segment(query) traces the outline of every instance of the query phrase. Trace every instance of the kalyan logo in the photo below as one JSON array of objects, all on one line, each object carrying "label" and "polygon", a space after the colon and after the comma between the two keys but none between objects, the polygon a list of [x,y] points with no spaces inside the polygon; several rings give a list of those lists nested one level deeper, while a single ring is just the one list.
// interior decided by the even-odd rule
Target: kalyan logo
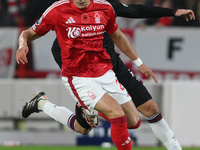
[{"label": "kalyan logo", "polygon": [[81,32],[94,32],[94,33],[98,31],[104,31],[104,25],[90,25],[86,26],[81,26],[80,28],[78,27],[70,27],[65,30],[68,31],[68,37],[71,38],[78,38],[81,34]]},{"label": "kalyan logo", "polygon": [[68,30],[68,37],[71,38],[75,38],[79,37],[81,32],[80,29],[81,28],[76,27],[70,28],[72,27],[66,29],[67,32]]}]

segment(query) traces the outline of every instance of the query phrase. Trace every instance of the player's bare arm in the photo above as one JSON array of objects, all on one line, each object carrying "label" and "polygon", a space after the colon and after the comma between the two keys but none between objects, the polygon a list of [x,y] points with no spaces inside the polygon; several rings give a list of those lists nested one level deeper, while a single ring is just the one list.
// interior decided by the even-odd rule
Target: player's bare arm
[{"label": "player's bare arm", "polygon": [[29,50],[28,45],[28,43],[40,37],[40,35],[36,34],[32,28],[27,29],[29,30],[25,30],[21,33],[18,41],[19,45],[18,49],[16,53],[16,60],[18,64],[20,63],[24,64],[28,63],[28,61],[26,56]]},{"label": "player's bare arm", "polygon": [[[135,51],[132,47],[131,44],[123,33],[118,29],[114,32],[115,33],[109,34],[113,41],[119,49],[133,61],[137,61],[139,57],[137,55]],[[158,81],[151,69],[147,67],[144,63],[140,62],[142,63],[138,65],[138,67],[141,73],[145,74],[145,76],[149,78],[151,76],[157,84]]]},{"label": "player's bare arm", "polygon": [[119,49],[133,61],[137,59],[138,57],[136,53],[132,47],[131,44],[126,37],[120,30],[119,27],[114,33],[110,34],[109,34],[113,41]]},{"label": "player's bare arm", "polygon": [[178,9],[175,14],[176,17],[183,16],[184,17],[186,21],[193,20],[195,20],[195,16],[193,11],[191,10],[182,9]]}]

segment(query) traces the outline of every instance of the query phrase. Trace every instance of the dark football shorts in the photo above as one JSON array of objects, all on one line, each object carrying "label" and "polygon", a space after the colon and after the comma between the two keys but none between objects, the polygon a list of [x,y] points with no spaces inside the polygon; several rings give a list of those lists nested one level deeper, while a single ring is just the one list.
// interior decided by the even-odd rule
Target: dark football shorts
[{"label": "dark football shorts", "polygon": [[132,98],[133,101],[136,107],[141,106],[139,105],[143,104],[149,100],[153,98],[152,97],[143,84],[141,80],[137,79],[137,78],[128,67],[124,64],[120,58],[119,56],[115,61],[113,68],[114,72],[115,72],[116,76],[119,81],[126,89]]}]

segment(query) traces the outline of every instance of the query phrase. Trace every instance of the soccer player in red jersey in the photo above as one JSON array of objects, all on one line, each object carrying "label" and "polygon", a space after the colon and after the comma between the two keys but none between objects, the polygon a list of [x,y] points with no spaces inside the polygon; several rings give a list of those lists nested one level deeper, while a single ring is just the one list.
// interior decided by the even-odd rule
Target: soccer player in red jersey
[{"label": "soccer player in red jersey", "polygon": [[[131,71],[122,61],[119,56],[114,49],[114,45],[108,34],[104,33],[104,39],[103,46],[111,58],[111,62],[113,65],[113,70],[115,73],[117,78],[124,87],[126,88],[139,112],[144,115],[150,126],[154,134],[162,143],[168,150],[180,150],[182,149],[173,131],[172,131],[163,117],[157,105],[153,100],[151,96],[148,91],[143,84]],[[184,16],[186,21],[193,20],[196,18],[192,10],[180,9],[164,8],[160,7],[153,7],[142,5],[136,4],[124,5],[117,0],[108,0],[113,7],[115,11],[116,16],[126,17],[131,18],[155,18],[168,16],[175,17]],[[76,114],[66,108],[62,113],[66,113],[66,117],[68,114],[76,116],[76,131],[82,134],[86,134],[90,131],[91,127],[87,123],[80,108],[76,104]],[[52,49],[51,49],[55,60],[61,69],[62,68],[62,64],[60,52],[61,51],[57,39],[53,43]],[[68,120],[68,122],[74,122],[70,118],[68,119],[64,118],[60,120],[60,122],[64,122],[62,120]],[[73,126],[69,126],[72,123],[68,123],[69,127],[73,129]],[[54,114],[56,112],[62,112],[60,111],[54,110]],[[94,126],[96,119],[95,121],[91,121]]]},{"label": "soccer player in red jersey", "polygon": [[[117,15],[121,16],[134,18],[147,17],[153,17],[170,16],[177,15],[175,16],[191,14],[190,18],[191,17],[194,17],[191,10],[179,10],[177,11],[172,9],[156,8],[152,8],[140,5],[130,5],[130,7],[126,6],[126,7],[121,4],[118,4],[117,2],[110,0],[112,1],[109,1],[115,9],[115,12],[117,12]],[[86,129],[87,129],[91,128],[87,126],[86,123],[84,123],[80,122],[84,120],[85,119],[80,119],[70,111],[69,112],[66,108],[60,107],[56,106],[58,107],[53,107],[54,109],[54,111],[52,111],[50,116],[56,120],[61,122],[61,123],[65,125],[68,122],[70,128],[74,129],[75,131],[74,127],[75,125],[77,130],[76,131],[81,133],[84,134],[88,132],[84,132],[84,129],[82,130],[80,130],[80,126],[76,126],[77,125],[77,121],[73,124],[75,116],[76,116],[76,120],[80,123],[82,124],[80,125]],[[54,56],[54,58],[58,50],[58,56],[59,57],[55,58],[59,66],[63,65],[62,64],[62,62],[60,63],[58,63],[60,55],[59,52],[59,46],[57,43],[57,39],[54,43],[56,52]],[[118,55],[111,55],[107,47],[105,46],[107,50],[107,51],[111,57],[118,56]],[[85,21],[86,20],[87,21],[88,20],[86,15],[83,15]],[[57,115],[62,113],[67,114],[62,116],[64,117],[61,117],[61,115]],[[71,18],[70,17],[69,22],[73,22],[73,19]],[[111,45],[110,51],[114,51]],[[44,96],[39,93],[37,94],[42,97]],[[136,103],[136,106],[138,106],[142,104]],[[114,61],[113,62],[111,58],[111,62],[115,64]],[[41,98],[37,96],[36,94],[36,98]],[[168,150],[172,148],[168,148],[169,146],[167,146]],[[66,118],[69,118],[67,122],[66,119]],[[78,110],[80,111],[80,109],[75,109]],[[60,112],[61,113],[56,113],[56,112]],[[80,115],[82,112],[79,112]],[[89,131],[90,130],[85,130],[85,131]],[[107,42],[108,44],[108,40],[106,40]],[[135,80],[134,78],[133,82]],[[149,101],[148,101],[146,102],[151,102]],[[54,104],[51,105],[54,106]],[[154,120],[156,119],[154,118],[153,118]],[[67,115],[70,114],[69,116]],[[152,121],[151,124],[153,123]]]},{"label": "soccer player in red jersey", "polygon": [[[150,76],[157,82],[156,78],[151,70],[143,64],[131,46],[131,45],[123,33],[119,30],[115,20],[115,15],[112,6],[104,0],[63,0],[55,3],[46,10],[38,21],[29,29],[22,32],[19,38],[19,47],[16,54],[16,59],[18,63],[28,63],[26,56],[28,52],[28,42],[38,38],[46,34],[50,29],[55,31],[61,48],[62,66],[62,70],[61,72],[63,81],[70,94],[78,102],[86,109],[90,111],[97,110],[108,118],[111,124],[111,137],[118,150],[131,150],[132,146],[130,141],[130,137],[126,126],[131,127],[138,126],[138,122],[140,122],[140,117],[132,101],[125,88],[117,80],[112,70],[112,65],[110,62],[110,58],[103,46],[103,34],[105,30],[108,33],[116,45],[139,66],[140,70],[148,77]],[[41,99],[37,98],[37,97],[31,100],[31,105],[27,105],[26,109],[28,110],[35,109],[35,107]]]}]

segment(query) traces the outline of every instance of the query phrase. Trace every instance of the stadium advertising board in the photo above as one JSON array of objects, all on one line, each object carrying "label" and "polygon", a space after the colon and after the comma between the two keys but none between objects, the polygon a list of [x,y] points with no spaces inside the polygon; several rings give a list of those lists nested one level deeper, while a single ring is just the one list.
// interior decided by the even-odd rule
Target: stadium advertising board
[{"label": "stadium advertising board", "polygon": [[15,53],[17,49],[17,39],[19,35],[19,30],[16,28],[1,28],[0,31],[0,78],[10,78],[14,76],[15,66]]},{"label": "stadium advertising board", "polygon": [[[197,39],[200,39],[200,30],[197,28],[148,28],[144,29],[128,30],[121,29],[126,35],[131,42],[134,48],[139,56],[143,61],[146,65],[152,69],[159,79],[200,79],[200,59],[198,59],[200,55],[200,50],[199,52],[200,44]],[[138,70],[136,66],[132,64],[132,62],[118,50],[117,50],[121,55],[122,60],[138,75],[142,77]]]}]

